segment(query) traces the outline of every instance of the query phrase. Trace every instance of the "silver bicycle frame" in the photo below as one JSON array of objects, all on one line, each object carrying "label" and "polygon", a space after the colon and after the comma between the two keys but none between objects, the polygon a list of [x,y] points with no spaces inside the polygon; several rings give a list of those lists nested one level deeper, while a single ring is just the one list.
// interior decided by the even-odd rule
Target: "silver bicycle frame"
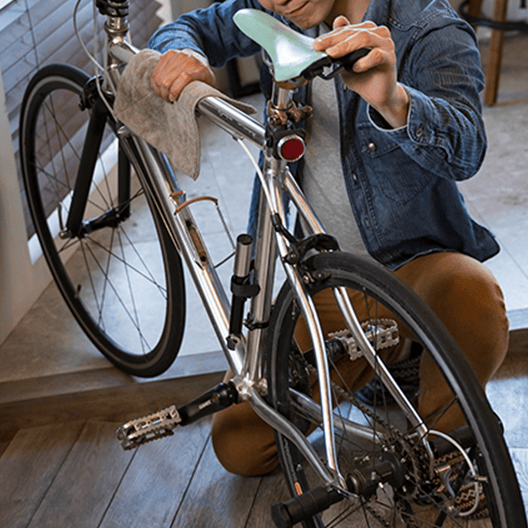
[{"label": "silver bicycle frame", "polygon": [[[311,413],[322,419],[327,467],[307,439],[298,429],[264,401],[261,394],[264,389],[263,382],[262,348],[264,344],[264,329],[258,326],[248,333],[247,339],[240,335],[234,348],[228,348],[230,303],[210,258],[207,249],[168,161],[163,155],[122,127],[117,133],[131,160],[140,159],[147,172],[143,173],[140,163],[135,168],[144,185],[150,192],[172,239],[184,260],[205,307],[234,376],[233,380],[241,398],[250,402],[257,414],[276,430],[294,443],[326,484],[346,489],[344,478],[340,475],[337,461],[329,368],[326,356],[323,335],[313,302],[307,293],[301,276],[295,267],[285,263],[284,268],[312,337],[319,377],[321,399],[320,410],[311,409]],[[264,323],[270,319],[276,256],[286,257],[289,245],[283,234],[274,230],[269,211],[277,212],[283,224],[287,225],[282,196],[287,195],[313,234],[324,233],[322,226],[287,168],[286,163],[274,159],[266,149],[265,127],[258,121],[219,99],[208,96],[198,104],[199,112],[233,137],[249,141],[265,151],[264,177],[271,203],[267,202],[266,193],[262,192],[261,196],[255,258],[256,282],[260,287],[260,293],[251,300],[250,312],[255,321]],[[122,69],[138,51],[127,40],[128,24],[120,18],[108,17],[105,27],[108,37],[106,45],[106,80],[114,90],[118,85]],[[385,382],[405,410],[414,426],[420,429],[421,420],[388,372],[383,373]],[[350,322],[352,335],[363,334],[353,323],[357,319],[350,303],[345,300],[346,294],[338,289],[337,299],[345,321]],[[368,433],[365,429],[346,421],[335,426],[364,439]],[[274,94],[276,105],[287,104],[291,99],[291,91],[276,87]],[[376,368],[381,363],[366,339],[365,356]]]}]

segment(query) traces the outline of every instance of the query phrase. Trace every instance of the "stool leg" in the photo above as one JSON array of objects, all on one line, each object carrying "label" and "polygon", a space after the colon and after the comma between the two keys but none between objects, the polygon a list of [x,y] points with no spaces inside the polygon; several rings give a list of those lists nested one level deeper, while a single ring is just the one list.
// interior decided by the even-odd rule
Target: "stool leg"
[{"label": "stool leg", "polygon": [[[481,12],[482,8],[483,0],[469,0],[468,7],[468,14],[473,17],[477,18],[481,16]],[[473,29],[476,31],[478,24],[472,24]]]},{"label": "stool leg", "polygon": [[[497,100],[502,57],[504,38],[504,31],[499,29],[493,29],[490,41],[489,57],[488,64],[488,69],[486,77],[486,85],[484,97],[484,103],[489,106],[494,106]],[[506,22],[508,0],[495,0],[493,21],[498,22]]]}]

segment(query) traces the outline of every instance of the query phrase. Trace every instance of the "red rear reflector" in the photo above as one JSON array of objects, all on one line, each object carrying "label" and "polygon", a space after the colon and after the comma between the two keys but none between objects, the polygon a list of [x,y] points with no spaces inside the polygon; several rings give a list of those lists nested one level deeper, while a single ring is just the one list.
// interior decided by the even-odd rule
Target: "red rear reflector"
[{"label": "red rear reflector", "polygon": [[300,137],[296,135],[289,135],[280,139],[277,146],[280,157],[284,160],[289,162],[293,162],[299,160],[303,156],[305,149],[305,145],[304,140]]}]

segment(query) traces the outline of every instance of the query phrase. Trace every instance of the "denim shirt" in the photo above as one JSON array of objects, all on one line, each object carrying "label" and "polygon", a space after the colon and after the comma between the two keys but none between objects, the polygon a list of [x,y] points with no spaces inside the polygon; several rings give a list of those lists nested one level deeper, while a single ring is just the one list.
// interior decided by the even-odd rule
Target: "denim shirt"
[{"label": "denim shirt", "polygon": [[[447,0],[371,0],[364,19],[388,26],[395,44],[399,81],[410,94],[410,107],[407,126],[392,129],[376,111],[338,80],[338,104],[340,116],[341,159],[350,205],[367,249],[374,258],[393,270],[417,256],[438,251],[458,251],[482,261],[496,254],[499,247],[492,234],[469,216],[456,182],[473,176],[481,165],[487,147],[479,94],[484,86],[475,34],[469,25],[460,19]],[[213,67],[223,67],[230,58],[250,56],[260,52],[260,47],[239,31],[231,20],[238,9],[251,8],[265,11],[257,0],[227,0],[207,8],[183,15],[176,21],[161,28],[151,38],[149,46],[163,53],[170,49],[190,48],[205,54]],[[299,30],[283,17],[270,13],[294,29]]]}]

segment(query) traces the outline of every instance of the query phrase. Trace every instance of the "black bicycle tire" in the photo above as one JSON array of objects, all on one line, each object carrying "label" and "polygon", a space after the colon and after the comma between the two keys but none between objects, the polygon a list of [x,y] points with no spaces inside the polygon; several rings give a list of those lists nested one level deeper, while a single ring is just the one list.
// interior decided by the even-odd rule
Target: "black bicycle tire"
[{"label": "black bicycle tire", "polygon": [[[460,399],[460,404],[482,450],[487,464],[494,476],[493,488],[494,496],[500,497],[500,504],[495,512],[501,528],[526,527],[526,518],[522,500],[515,473],[498,418],[493,412],[467,361],[453,339],[439,320],[420,298],[386,269],[356,256],[337,252],[316,255],[309,264],[312,276],[321,270],[326,278],[324,284],[345,285],[360,285],[366,294],[401,306],[435,345],[436,363],[444,373]],[[278,348],[278,343],[287,343],[293,328],[286,328],[282,321],[291,314],[293,293],[289,284],[285,283],[278,295],[270,320],[267,353],[267,377],[270,403],[277,409],[283,411],[287,398],[284,388],[288,386],[287,361]],[[296,496],[295,482],[300,477],[291,470],[296,463],[288,460],[292,452],[284,450],[289,441],[276,432],[279,458],[292,496]],[[306,527],[322,526],[318,516],[305,523]],[[311,293],[315,293],[324,286],[316,284]],[[491,508],[497,508],[495,503]]]},{"label": "black bicycle tire", "polygon": [[32,219],[49,268],[61,294],[73,315],[85,333],[98,350],[117,367],[127,373],[142,377],[152,377],[160,375],[172,365],[180,349],[185,325],[185,297],[184,278],[181,259],[166,230],[160,216],[146,192],[147,200],[157,233],[162,255],[167,287],[167,303],[163,328],[158,341],[147,353],[138,355],[130,353],[121,347],[99,327],[83,304],[76,296],[75,289],[59,257],[52,235],[49,230],[41,199],[34,159],[36,120],[46,95],[58,89],[65,89],[81,93],[89,78],[87,74],[72,66],[61,64],[53,64],[40,69],[31,80],[25,92],[22,104],[20,120],[20,142],[22,173]]}]

